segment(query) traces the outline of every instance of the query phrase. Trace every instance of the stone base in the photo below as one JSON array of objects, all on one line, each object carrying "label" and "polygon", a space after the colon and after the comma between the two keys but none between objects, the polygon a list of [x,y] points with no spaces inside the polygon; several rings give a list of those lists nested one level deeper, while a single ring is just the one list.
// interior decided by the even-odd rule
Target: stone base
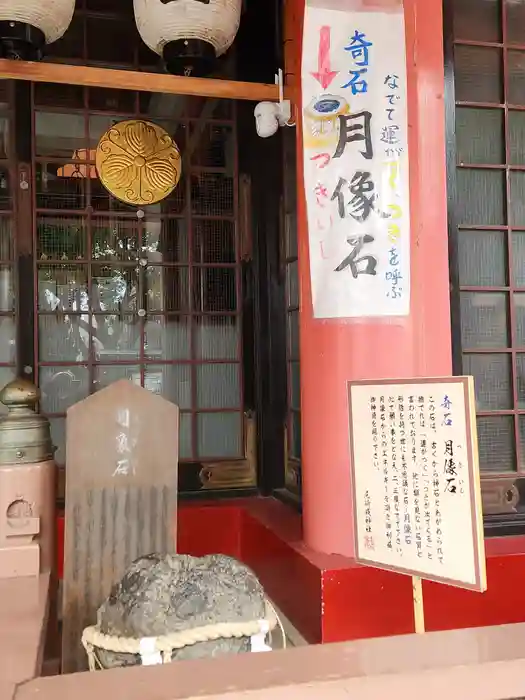
[{"label": "stone base", "polygon": [[7,579],[19,577],[39,576],[40,572],[40,546],[35,543],[16,547],[0,548],[0,579]]}]

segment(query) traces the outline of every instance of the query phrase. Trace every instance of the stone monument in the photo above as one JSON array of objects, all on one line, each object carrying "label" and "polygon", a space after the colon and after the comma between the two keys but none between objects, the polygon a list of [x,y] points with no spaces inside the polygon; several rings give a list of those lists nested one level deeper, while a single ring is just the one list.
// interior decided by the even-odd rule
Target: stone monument
[{"label": "stone monument", "polygon": [[65,549],[64,556],[62,672],[69,673],[87,669],[86,656],[81,644],[82,630],[95,621],[98,608],[134,560],[155,551],[169,553],[176,551],[176,521],[179,411],[176,405],[126,380],[120,380],[71,407],[67,412],[66,435],[67,464],[66,478]]}]

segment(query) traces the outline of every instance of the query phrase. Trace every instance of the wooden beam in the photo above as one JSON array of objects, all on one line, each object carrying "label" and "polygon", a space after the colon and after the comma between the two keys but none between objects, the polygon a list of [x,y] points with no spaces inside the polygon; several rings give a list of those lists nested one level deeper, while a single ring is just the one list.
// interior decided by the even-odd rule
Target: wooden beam
[{"label": "wooden beam", "polygon": [[271,101],[279,101],[278,89],[276,85],[214,79],[177,76],[162,74],[42,62],[31,62],[0,59],[0,79],[24,80],[34,82],[44,82],[149,92],[153,92],[227,99],[245,100],[257,102],[266,100]]}]

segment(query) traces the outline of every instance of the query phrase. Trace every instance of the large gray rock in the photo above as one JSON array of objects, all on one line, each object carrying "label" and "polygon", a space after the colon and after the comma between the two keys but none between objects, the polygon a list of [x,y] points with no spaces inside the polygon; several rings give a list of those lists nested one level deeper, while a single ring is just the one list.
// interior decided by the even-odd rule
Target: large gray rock
[{"label": "large gray rock", "polygon": [[[219,554],[198,558],[185,555],[165,555],[151,554],[135,561],[118,584],[114,586],[108,598],[98,610],[97,619],[101,632],[111,635],[136,638],[160,636],[169,633],[221,622],[236,622],[257,620],[265,617],[264,590],[250,569],[235,559]],[[222,639],[200,643],[174,651],[172,660],[199,659],[229,653],[242,653],[250,651],[250,641],[247,637],[238,639]],[[97,650],[97,655],[105,668],[140,664],[140,656],[119,654]]]}]

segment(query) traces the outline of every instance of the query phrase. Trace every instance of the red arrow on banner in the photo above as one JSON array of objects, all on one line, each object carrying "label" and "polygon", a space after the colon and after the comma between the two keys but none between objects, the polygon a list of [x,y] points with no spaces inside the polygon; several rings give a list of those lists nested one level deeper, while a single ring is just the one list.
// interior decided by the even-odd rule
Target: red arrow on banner
[{"label": "red arrow on banner", "polygon": [[320,83],[325,91],[338,73],[337,71],[330,71],[330,37],[331,31],[329,26],[324,26],[320,28],[318,60],[318,71],[311,74]]}]

